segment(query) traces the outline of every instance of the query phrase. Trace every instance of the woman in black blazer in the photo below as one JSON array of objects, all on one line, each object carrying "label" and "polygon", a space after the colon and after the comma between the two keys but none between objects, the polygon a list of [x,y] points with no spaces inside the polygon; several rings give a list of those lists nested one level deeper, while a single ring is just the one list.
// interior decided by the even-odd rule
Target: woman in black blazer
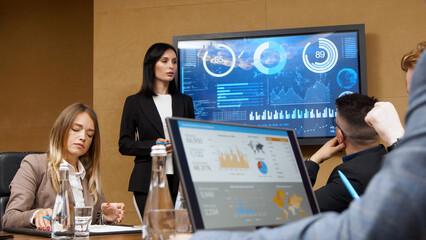
[{"label": "woman in black blazer", "polygon": [[[137,94],[127,97],[125,102],[122,117],[119,144],[119,150],[121,154],[126,155],[135,156],[135,165],[131,175],[128,190],[133,192],[137,210],[139,210],[140,218],[142,219],[149,189],[151,173],[151,158],[150,154],[151,148],[157,142],[162,142],[169,143],[169,138],[165,118],[173,116],[180,117],[194,118],[194,112],[192,98],[178,92],[174,78],[177,68],[177,62],[176,51],[171,45],[164,43],[156,43],[149,48],[144,58],[143,71],[143,82],[141,90]],[[168,154],[166,162],[166,169],[171,195],[174,203],[178,192],[179,180],[177,171],[171,158],[172,154]],[[165,146],[168,153],[172,153],[172,146],[169,144]]]}]

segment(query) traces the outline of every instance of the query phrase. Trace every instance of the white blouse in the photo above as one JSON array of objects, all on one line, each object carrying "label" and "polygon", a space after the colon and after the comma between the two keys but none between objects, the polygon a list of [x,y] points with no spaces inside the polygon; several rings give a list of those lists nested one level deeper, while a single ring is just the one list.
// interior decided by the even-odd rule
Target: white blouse
[{"label": "white blouse", "polygon": [[[168,95],[161,95],[153,96],[153,99],[162,121],[163,129],[165,135],[165,139],[170,139],[165,119],[168,117],[172,117],[172,99],[170,94],[166,94]],[[172,154],[168,154],[166,160],[166,174],[174,174],[172,158]]]},{"label": "white blouse", "polygon": [[82,182],[85,176],[86,172],[83,165],[81,164],[80,160],[77,162],[79,171],[75,173],[75,168],[65,160],[62,161],[65,162],[69,165],[69,182],[71,186],[76,207],[81,207],[85,206],[83,194],[83,191]]}]

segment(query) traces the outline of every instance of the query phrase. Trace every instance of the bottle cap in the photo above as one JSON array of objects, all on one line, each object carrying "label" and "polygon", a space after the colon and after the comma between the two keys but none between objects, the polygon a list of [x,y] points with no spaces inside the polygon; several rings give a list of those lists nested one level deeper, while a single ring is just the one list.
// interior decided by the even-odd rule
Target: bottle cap
[{"label": "bottle cap", "polygon": [[69,167],[67,163],[62,163],[64,162],[60,163],[59,170],[62,171],[60,170],[65,171],[69,171]]},{"label": "bottle cap", "polygon": [[151,152],[151,156],[167,156],[167,154],[166,147],[163,145],[154,145],[153,147],[152,145]]}]

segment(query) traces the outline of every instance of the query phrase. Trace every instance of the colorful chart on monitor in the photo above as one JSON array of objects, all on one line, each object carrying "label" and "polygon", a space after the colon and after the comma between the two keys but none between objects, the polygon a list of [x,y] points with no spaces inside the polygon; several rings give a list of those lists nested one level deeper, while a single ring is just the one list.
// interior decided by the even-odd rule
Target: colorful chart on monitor
[{"label": "colorful chart on monitor", "polygon": [[258,167],[259,171],[263,174],[267,174],[268,170],[267,165],[266,166],[265,162],[261,161],[258,161]]}]

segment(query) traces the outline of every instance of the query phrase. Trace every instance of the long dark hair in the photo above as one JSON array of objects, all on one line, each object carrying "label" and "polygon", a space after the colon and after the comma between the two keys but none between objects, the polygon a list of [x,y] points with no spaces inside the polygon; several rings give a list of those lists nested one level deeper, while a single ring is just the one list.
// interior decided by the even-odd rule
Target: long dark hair
[{"label": "long dark hair", "polygon": [[[165,43],[155,43],[148,49],[145,55],[143,66],[143,81],[142,86],[139,92],[147,96],[155,96],[157,95],[154,90],[156,77],[155,76],[155,66],[157,62],[167,49],[172,49],[177,55],[176,51],[172,45]],[[168,94],[173,94],[177,92],[176,84],[174,80],[169,83],[168,90]]]}]

